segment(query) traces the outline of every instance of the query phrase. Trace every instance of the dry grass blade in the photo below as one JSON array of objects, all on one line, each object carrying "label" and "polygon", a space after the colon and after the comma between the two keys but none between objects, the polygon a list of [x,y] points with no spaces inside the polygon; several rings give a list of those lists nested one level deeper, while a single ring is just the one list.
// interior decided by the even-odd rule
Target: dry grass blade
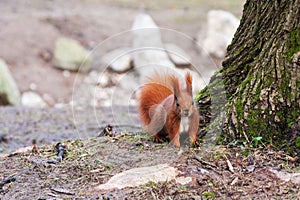
[{"label": "dry grass blade", "polygon": [[234,169],[231,163],[227,157],[228,156],[224,155],[226,159],[226,161],[230,172],[231,171],[233,173],[234,173]]}]

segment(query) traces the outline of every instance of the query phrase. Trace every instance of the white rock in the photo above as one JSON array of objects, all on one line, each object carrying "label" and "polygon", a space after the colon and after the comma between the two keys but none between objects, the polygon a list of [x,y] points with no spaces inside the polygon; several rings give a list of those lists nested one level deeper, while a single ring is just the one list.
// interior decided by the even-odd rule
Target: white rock
[{"label": "white rock", "polygon": [[176,179],[176,183],[178,183],[182,185],[186,185],[190,183],[192,180],[192,178],[191,177],[187,177],[181,176],[182,177],[177,177]]},{"label": "white rock", "polygon": [[64,70],[62,73],[62,74],[65,78],[69,78],[71,75],[70,71],[68,70]]},{"label": "white rock", "polygon": [[113,81],[111,81],[108,74],[104,73],[102,73],[97,79],[96,83],[100,86],[102,87],[106,87],[110,85],[109,84]]},{"label": "white rock", "polygon": [[76,71],[80,71],[85,72],[89,71],[92,67],[93,62],[93,58],[89,51],[87,50],[83,47],[81,45],[78,41],[72,39],[66,38],[60,38],[56,40],[53,59],[53,65],[57,67],[65,70]]},{"label": "white rock", "polygon": [[27,91],[29,92],[24,92],[22,95],[21,101],[23,106],[34,107],[38,107],[43,108],[41,107],[46,107],[47,105],[43,99],[36,93],[35,92]]},{"label": "white rock", "polygon": [[[203,42],[203,47],[205,51],[206,51],[212,56],[219,58],[224,58],[225,56],[227,47],[231,42],[235,32],[239,25],[239,21],[235,16],[230,13],[226,11],[218,10],[212,10],[208,12],[207,17],[207,30],[206,37]],[[199,41],[200,43],[201,45],[201,41]]]},{"label": "white rock", "polygon": [[94,189],[97,191],[109,190],[114,189],[121,189],[127,187],[135,187],[146,184],[150,182],[156,182],[154,183],[163,182],[174,180],[178,173],[178,170],[173,167],[172,167],[167,164],[160,164],[158,165],[148,167],[134,168],[120,173],[113,176],[107,183],[99,185]]},{"label": "white rock", "polygon": [[132,29],[133,53],[133,61],[135,68],[140,74],[142,79],[150,73],[155,69],[160,71],[164,68],[175,68],[175,66],[170,60],[164,48],[162,41],[160,29],[158,27],[150,16],[146,14],[139,14],[135,19]]},{"label": "white rock", "polygon": [[182,49],[176,45],[172,43],[168,43],[164,45],[167,52],[170,58],[175,65],[179,66],[183,66],[190,65],[191,63],[191,57]]},{"label": "white rock", "polygon": [[119,49],[114,50],[110,52],[109,52],[102,57],[102,62],[105,66],[109,66],[112,70],[119,73],[128,71],[131,67],[132,57],[130,51],[132,50],[128,48],[121,48]]},{"label": "white rock", "polygon": [[15,105],[20,105],[20,93],[14,79],[13,78],[6,64],[3,60],[0,59],[0,105],[12,105],[17,106]]},{"label": "white rock", "polygon": [[268,168],[268,170],[276,175],[277,177],[278,178],[285,182],[291,181],[291,182],[296,184],[300,184],[300,173],[292,173],[283,171],[279,171],[271,168]]}]

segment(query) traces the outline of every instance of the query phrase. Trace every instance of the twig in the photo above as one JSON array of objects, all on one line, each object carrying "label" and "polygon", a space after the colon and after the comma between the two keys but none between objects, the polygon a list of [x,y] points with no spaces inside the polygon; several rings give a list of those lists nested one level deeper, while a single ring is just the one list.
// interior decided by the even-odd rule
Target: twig
[{"label": "twig", "polygon": [[26,168],[24,169],[23,169],[15,175],[13,176],[11,176],[1,181],[0,182],[0,192],[3,192],[3,186],[12,182],[16,181],[16,179],[24,173],[28,171],[29,171],[30,168]]},{"label": "twig", "polygon": [[194,159],[198,161],[202,164],[207,165],[212,167],[217,168],[217,166],[209,162],[202,160],[199,156],[195,155],[194,154]]},{"label": "twig", "polygon": [[75,193],[65,189],[61,188],[50,188],[50,190],[55,191],[55,192],[64,194],[69,195],[75,195]]},{"label": "twig", "polygon": [[5,179],[0,182],[0,186],[2,190],[2,187],[6,184],[8,184],[15,181],[16,180],[16,176],[12,176],[10,177]]}]

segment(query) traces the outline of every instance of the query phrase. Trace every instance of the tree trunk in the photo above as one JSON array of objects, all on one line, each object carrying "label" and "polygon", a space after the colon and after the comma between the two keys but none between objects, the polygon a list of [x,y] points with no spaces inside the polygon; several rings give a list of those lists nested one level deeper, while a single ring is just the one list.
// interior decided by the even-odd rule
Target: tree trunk
[{"label": "tree trunk", "polygon": [[[300,6],[300,0],[276,0],[272,1],[260,0],[247,0],[244,9],[240,25],[230,46],[228,47],[226,59],[223,63],[223,68],[213,76],[208,86],[202,91],[198,95],[200,114],[205,115],[205,121],[202,122],[202,128],[209,126],[215,130],[217,124],[221,125],[221,139],[226,142],[234,140],[245,141],[252,143],[256,137],[262,137],[262,142],[272,144],[296,154],[300,155],[300,119],[299,115],[300,109]],[[226,105],[222,108],[220,107],[216,113],[212,116],[212,100],[213,96],[222,96],[223,91],[214,85],[224,85],[226,93]],[[223,77],[219,80],[217,77]],[[225,114],[223,118],[222,113]]]}]

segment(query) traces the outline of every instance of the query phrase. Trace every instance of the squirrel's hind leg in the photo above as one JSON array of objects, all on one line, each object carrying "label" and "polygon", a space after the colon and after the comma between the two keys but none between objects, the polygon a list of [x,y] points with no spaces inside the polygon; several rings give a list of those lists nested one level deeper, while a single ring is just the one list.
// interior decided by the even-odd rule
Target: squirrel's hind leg
[{"label": "squirrel's hind leg", "polygon": [[167,132],[165,128],[162,129],[162,130],[155,135],[154,134],[153,141],[157,143],[162,143],[168,140],[167,137]]},{"label": "squirrel's hind leg", "polygon": [[146,127],[148,133],[154,136],[154,140],[157,141],[161,142],[166,137],[164,131],[165,133],[164,127],[166,120],[167,114],[165,109],[162,105],[158,104],[157,105],[153,105],[149,110],[150,122]]}]

